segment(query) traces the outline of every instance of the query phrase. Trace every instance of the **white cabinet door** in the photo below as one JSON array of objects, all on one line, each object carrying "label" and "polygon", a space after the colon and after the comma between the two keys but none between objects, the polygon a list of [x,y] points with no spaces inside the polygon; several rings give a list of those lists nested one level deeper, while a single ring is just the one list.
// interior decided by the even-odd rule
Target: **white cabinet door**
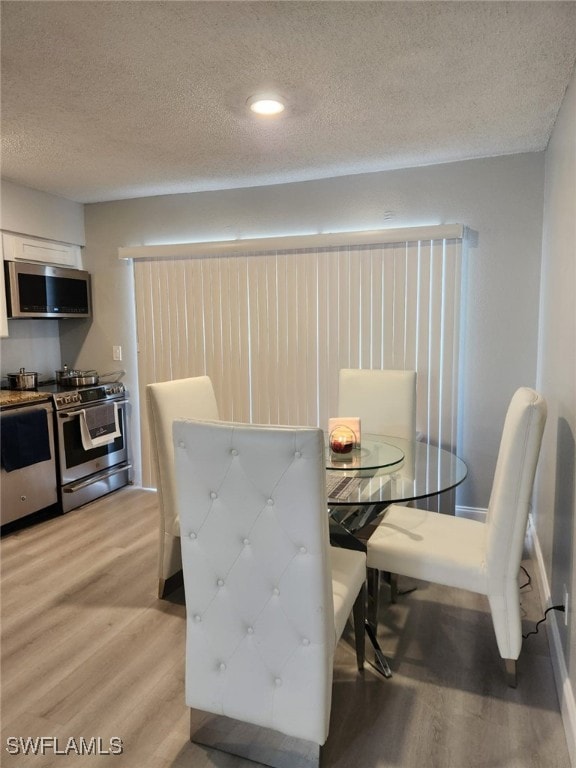
[{"label": "white cabinet door", "polygon": [[2,238],[4,250],[4,259],[10,261],[21,261],[47,263],[65,267],[82,269],[80,246],[76,245],[44,240],[37,238],[20,236],[7,233],[3,233]]},{"label": "white cabinet door", "polygon": [[9,333],[8,328],[6,298],[4,270],[4,263],[2,243],[0,241],[0,337],[8,337]]}]

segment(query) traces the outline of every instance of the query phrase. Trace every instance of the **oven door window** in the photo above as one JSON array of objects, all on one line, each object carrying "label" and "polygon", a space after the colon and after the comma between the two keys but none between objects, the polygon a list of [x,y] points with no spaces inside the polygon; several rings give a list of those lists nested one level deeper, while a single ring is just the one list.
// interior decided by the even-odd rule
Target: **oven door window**
[{"label": "oven door window", "polygon": [[70,469],[87,463],[107,455],[124,450],[124,434],[123,411],[120,407],[118,411],[119,424],[121,434],[112,443],[88,450],[85,450],[82,444],[80,428],[80,421],[78,417],[71,418],[62,424],[66,467]]}]

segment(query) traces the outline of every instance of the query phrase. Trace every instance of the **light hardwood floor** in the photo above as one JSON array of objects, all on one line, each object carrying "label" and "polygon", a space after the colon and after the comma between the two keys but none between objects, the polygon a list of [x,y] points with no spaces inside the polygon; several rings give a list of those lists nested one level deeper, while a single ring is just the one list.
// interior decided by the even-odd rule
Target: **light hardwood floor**
[{"label": "light hardwood floor", "polygon": [[[128,488],[70,513],[3,536],[1,541],[2,653],[2,738],[0,764],[8,768],[58,768],[88,766],[135,768],[250,768],[251,763],[191,744],[188,740],[188,712],[184,702],[184,602],[181,590],[167,602],[156,599],[156,494]],[[518,666],[519,688],[507,688],[484,597],[420,583],[417,591],[381,611],[380,638],[395,675],[387,681],[369,667],[362,673],[356,672],[351,632],[339,644],[335,666],[331,731],[323,756],[325,768],[569,768],[570,764],[555,691],[545,629],[525,642]],[[104,747],[112,736],[122,739],[123,751],[121,755],[10,755],[6,750],[8,737],[57,736],[60,748],[70,739],[102,737]],[[523,589],[524,633],[530,630],[542,615],[532,566],[525,562],[533,577],[533,586]]]}]

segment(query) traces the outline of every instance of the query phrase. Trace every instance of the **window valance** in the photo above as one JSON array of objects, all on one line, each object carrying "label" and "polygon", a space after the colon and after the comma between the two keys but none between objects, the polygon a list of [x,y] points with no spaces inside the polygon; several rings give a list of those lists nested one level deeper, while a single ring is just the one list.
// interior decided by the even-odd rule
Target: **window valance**
[{"label": "window valance", "polygon": [[282,236],[187,243],[123,246],[118,249],[119,259],[197,258],[202,257],[248,253],[283,252],[293,250],[303,250],[347,246],[374,245],[401,242],[425,241],[430,240],[463,239],[465,227],[459,224],[450,224],[398,229]]}]

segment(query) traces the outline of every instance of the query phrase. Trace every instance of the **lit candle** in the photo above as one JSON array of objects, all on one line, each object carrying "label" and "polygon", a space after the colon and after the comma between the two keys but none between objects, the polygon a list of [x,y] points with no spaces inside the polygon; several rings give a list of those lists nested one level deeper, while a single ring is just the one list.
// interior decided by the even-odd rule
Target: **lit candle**
[{"label": "lit candle", "polygon": [[332,435],[330,445],[332,450],[336,453],[343,454],[351,452],[354,445],[353,437],[343,434],[338,435]]}]

